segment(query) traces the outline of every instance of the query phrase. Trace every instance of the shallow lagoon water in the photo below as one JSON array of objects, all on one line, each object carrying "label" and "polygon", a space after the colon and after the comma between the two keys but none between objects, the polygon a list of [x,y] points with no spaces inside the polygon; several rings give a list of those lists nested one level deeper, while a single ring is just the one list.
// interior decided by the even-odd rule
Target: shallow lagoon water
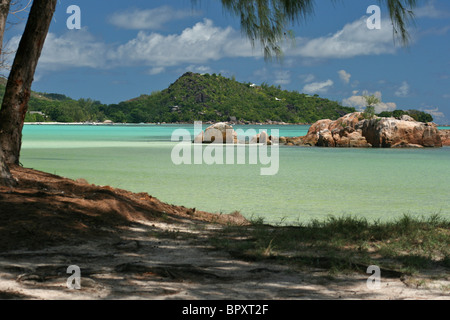
[{"label": "shallow lagoon water", "polygon": [[[325,218],[330,215],[339,216],[348,215],[365,217],[369,220],[388,220],[407,214],[421,216],[435,214],[450,217],[450,148],[428,149],[351,149],[291,147],[279,146],[279,170],[275,176],[260,176],[260,169],[268,166],[263,164],[223,165],[175,165],[171,159],[172,150],[180,142],[170,141],[173,131],[181,128],[193,133],[193,126],[186,125],[100,126],[76,125],[25,125],[21,161],[24,166],[76,179],[83,178],[92,183],[111,186],[138,192],[147,192],[165,202],[212,212],[230,213],[237,210],[249,218],[262,217],[268,223],[294,223]],[[255,129],[279,130],[280,136],[299,136],[307,134],[308,126],[235,126],[244,130]]]}]

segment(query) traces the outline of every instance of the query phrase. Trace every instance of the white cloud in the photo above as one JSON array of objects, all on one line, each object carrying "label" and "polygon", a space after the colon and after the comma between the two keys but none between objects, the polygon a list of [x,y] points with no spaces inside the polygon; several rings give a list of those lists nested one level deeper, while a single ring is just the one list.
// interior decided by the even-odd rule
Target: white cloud
[{"label": "white cloud", "polygon": [[120,46],[108,55],[110,59],[122,65],[143,65],[165,67],[179,65],[184,63],[197,64],[201,64],[213,60],[218,60],[225,57],[254,57],[252,48],[249,42],[242,39],[239,33],[230,27],[224,29],[219,27],[215,27],[211,20],[206,19],[196,24],[191,28],[187,28],[180,34],[175,34],[164,36],[157,33],[152,33],[148,34],[143,31],[139,32],[136,38],[131,40],[127,43]]},{"label": "white cloud", "polygon": [[303,92],[310,94],[326,93],[329,89],[331,87],[335,84],[334,83],[331,79],[328,80],[324,82],[316,82],[305,85],[303,89]]},{"label": "white cloud", "polygon": [[349,84],[351,78],[351,74],[347,73],[345,70],[342,70],[338,71],[338,73],[340,78],[344,83]]},{"label": "white cloud", "polygon": [[392,39],[392,30],[390,21],[385,19],[382,22],[382,28],[379,30],[369,30],[366,23],[367,17],[364,17],[354,22],[345,25],[342,29],[331,35],[314,39],[300,38],[296,39],[297,45],[295,49],[286,49],[286,55],[291,55],[317,59],[318,58],[326,59],[333,58],[350,58],[358,56],[388,54],[395,53],[396,49]]},{"label": "white cloud", "polygon": [[416,17],[419,18],[428,18],[435,19],[446,18],[450,16],[450,12],[441,9],[437,9],[435,6],[435,2],[434,0],[430,0],[423,6],[415,9],[414,12]]},{"label": "white cloud", "polygon": [[359,96],[355,95],[343,100],[342,103],[345,106],[352,107],[358,110],[361,110],[365,108],[366,104],[366,102],[363,96]]},{"label": "white cloud", "polygon": [[[79,67],[102,68],[108,64],[104,58],[108,51],[108,45],[97,41],[89,32],[86,28],[73,32],[68,32],[60,36],[58,36],[53,33],[48,33],[38,65],[38,70],[59,70],[72,67]],[[8,43],[8,50],[17,50],[21,36],[14,36]]]},{"label": "white cloud", "polygon": [[39,68],[50,70],[58,70],[69,67],[83,67],[100,68],[105,67],[105,61],[103,58],[107,51],[107,46],[103,43],[97,42],[95,38],[85,29],[77,32],[69,32],[59,37],[52,33],[48,33],[39,63]]},{"label": "white cloud", "polygon": [[198,15],[198,13],[194,11],[184,10],[176,10],[169,6],[163,6],[158,8],[145,10],[136,8],[121,12],[117,12],[113,14],[108,18],[108,22],[115,26],[125,29],[142,30],[154,30],[161,29],[164,25],[166,23],[170,21],[182,19],[191,16]]},{"label": "white cloud", "polygon": [[304,83],[308,83],[314,81],[316,78],[314,74],[302,74],[298,76]]},{"label": "white cloud", "polygon": [[164,67],[153,67],[155,68],[151,68],[148,72],[148,74],[152,75],[156,75],[162,73],[166,70]]},{"label": "white cloud", "polygon": [[434,117],[434,118],[441,119],[445,118],[445,114],[444,113],[440,111],[438,107],[434,107],[428,106],[423,109],[423,111],[428,113]]},{"label": "white cloud", "polygon": [[[359,111],[363,111],[366,107],[366,101],[364,96],[371,95],[367,90],[362,92],[362,95],[357,95],[359,91],[353,91],[353,96],[343,100],[342,103],[345,106],[352,107]],[[385,103],[381,102],[375,106],[375,112],[380,113],[384,111],[392,111],[397,109],[397,105],[392,102]],[[372,94],[376,96],[382,102],[382,92],[378,91]]]},{"label": "white cloud", "polygon": [[395,93],[396,96],[399,97],[407,97],[409,93],[410,89],[410,87],[409,85],[405,80],[400,87],[399,87]]},{"label": "white cloud", "polygon": [[[75,67],[106,68],[137,66],[148,68],[148,74],[159,74],[169,67],[191,65],[203,65],[213,61],[225,58],[262,58],[263,54],[259,47],[253,48],[248,40],[242,37],[242,33],[230,27],[226,28],[215,26],[212,20],[205,19],[179,33],[166,35],[155,32],[140,30],[134,38],[122,44],[106,43],[97,39],[86,28],[75,32],[69,32],[59,36],[52,33],[48,34],[39,65],[39,70],[59,70]],[[286,57],[339,58],[395,52],[392,42],[392,34],[387,27],[381,30],[368,30],[364,18],[347,25],[341,30],[333,35],[316,39],[300,39],[296,48],[292,49],[285,49]],[[167,6],[151,10],[145,10],[139,14],[133,11],[115,14],[114,24],[119,25],[123,23],[122,19],[128,15],[134,15],[136,19],[128,20],[127,25],[131,28],[156,28],[169,19],[167,12],[174,14],[171,18],[181,18],[183,14]],[[311,92],[325,92],[333,85],[332,81],[309,83],[315,80],[314,75],[307,75],[303,81],[310,84],[304,87]],[[275,80],[279,84],[286,84],[291,82],[290,74],[277,74]],[[350,81],[350,75],[342,69],[341,76],[344,81]],[[161,17],[153,21],[146,19],[159,12]],[[9,41],[18,44],[20,38],[16,37]]]},{"label": "white cloud", "polygon": [[376,113],[380,113],[384,111],[393,111],[397,109],[397,107],[396,103],[392,102],[384,103],[382,102],[376,105],[375,106],[375,111]]},{"label": "white cloud", "polygon": [[210,67],[201,65],[202,66],[194,65],[188,65],[190,66],[186,67],[184,71],[187,72],[191,72],[203,74],[206,73],[212,73],[212,69]]},{"label": "white cloud", "polygon": [[[154,75],[164,72],[167,67],[175,66],[190,65],[196,66],[204,64],[212,60],[217,60],[228,57],[262,57],[262,53],[256,54],[248,40],[242,38],[239,32],[230,27],[226,28],[215,27],[211,20],[206,19],[186,29],[179,34],[165,35],[140,31],[135,38],[121,45],[107,43],[100,41],[89,32],[87,28],[59,35],[50,32],[47,36],[37,70],[39,72],[65,70],[63,69],[86,67],[97,69],[103,69],[134,66],[150,67],[147,73]],[[6,51],[16,51],[20,40],[20,35],[9,39]],[[6,62],[12,65],[12,60]]]},{"label": "white cloud", "polygon": [[429,36],[446,36],[450,29],[450,26],[444,26],[442,27],[434,27],[424,30],[419,33],[418,34],[423,38]]}]

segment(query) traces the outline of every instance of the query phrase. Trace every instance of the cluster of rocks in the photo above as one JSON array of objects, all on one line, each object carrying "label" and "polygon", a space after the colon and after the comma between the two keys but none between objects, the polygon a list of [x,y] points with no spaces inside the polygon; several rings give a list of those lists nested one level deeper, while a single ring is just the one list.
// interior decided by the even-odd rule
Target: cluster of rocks
[{"label": "cluster of rocks", "polygon": [[401,119],[393,118],[385,118],[375,117],[371,119],[364,119],[363,113],[355,112],[346,115],[334,121],[330,120],[321,120],[313,124],[310,128],[306,136],[302,137],[288,138],[280,137],[280,143],[287,145],[330,147],[368,147],[391,148],[410,147],[408,148],[441,147],[444,145],[450,145],[450,134],[445,132],[450,130],[438,130],[436,124],[432,123],[424,123],[415,121],[412,117],[405,115]]},{"label": "cluster of rocks", "polygon": [[[281,121],[277,121],[267,120],[264,122],[253,121],[241,120],[237,120],[236,117],[230,117],[227,123],[231,125],[310,125],[307,123],[288,123]],[[217,122],[211,121],[204,121],[203,123],[211,125],[213,125]]]},{"label": "cluster of rocks", "polygon": [[243,143],[272,145],[275,141],[274,137],[270,136],[264,131],[251,137],[248,142],[238,140],[238,135],[231,125],[226,123],[220,122],[222,123],[217,123],[210,126],[196,136],[193,141],[195,143],[217,143],[234,144]]},{"label": "cluster of rocks", "polygon": [[438,130],[437,125],[433,123],[424,123],[416,121],[412,117],[405,115],[400,118],[389,118],[375,117],[371,119],[365,119],[362,112],[354,112],[346,115],[334,121],[327,119],[318,121],[311,126],[306,136],[298,137],[271,137],[264,131],[252,137],[247,141],[239,141],[237,133],[230,124],[222,122],[211,125],[194,138],[194,143],[225,143],[229,144],[248,143],[256,143],[270,145],[279,143],[283,145],[294,146],[343,147],[356,148],[417,148],[450,146],[450,130]]}]

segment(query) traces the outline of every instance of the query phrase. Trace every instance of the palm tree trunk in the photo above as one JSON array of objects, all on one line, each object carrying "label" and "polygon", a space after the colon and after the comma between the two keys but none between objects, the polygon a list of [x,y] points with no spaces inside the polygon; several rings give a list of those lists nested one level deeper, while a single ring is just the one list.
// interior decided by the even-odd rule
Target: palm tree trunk
[{"label": "palm tree trunk", "polygon": [[6,87],[3,101],[0,113],[0,147],[4,154],[4,159],[7,164],[19,164],[20,153],[22,141],[22,131],[30,97],[33,79],[37,65],[49,28],[56,6],[57,0],[34,0],[29,15],[25,29],[18,47]]}]

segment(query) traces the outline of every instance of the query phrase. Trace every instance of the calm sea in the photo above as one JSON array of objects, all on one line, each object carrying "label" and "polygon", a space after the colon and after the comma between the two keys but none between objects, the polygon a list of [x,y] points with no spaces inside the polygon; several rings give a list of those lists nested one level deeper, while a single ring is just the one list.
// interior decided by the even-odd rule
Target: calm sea
[{"label": "calm sea", "polygon": [[[450,218],[450,148],[428,149],[356,149],[279,147],[279,172],[272,176],[260,176],[260,169],[269,166],[262,164],[250,164],[248,157],[245,164],[209,165],[205,163],[197,165],[175,165],[171,159],[172,149],[180,143],[171,141],[172,133],[179,128],[194,133],[193,125],[131,125],[117,126],[59,125],[25,125],[21,161],[24,166],[64,176],[72,179],[83,178],[93,184],[108,185],[137,192],[146,192],[165,202],[217,213],[229,213],[237,210],[249,218],[263,217],[269,223],[292,223],[309,221],[313,218],[322,219],[330,215],[341,216],[345,215],[362,216],[370,220],[387,220],[407,214],[418,216],[436,214]],[[280,136],[301,136],[307,134],[308,126],[236,126],[235,129],[266,129],[270,135],[272,129],[278,129]]]}]

